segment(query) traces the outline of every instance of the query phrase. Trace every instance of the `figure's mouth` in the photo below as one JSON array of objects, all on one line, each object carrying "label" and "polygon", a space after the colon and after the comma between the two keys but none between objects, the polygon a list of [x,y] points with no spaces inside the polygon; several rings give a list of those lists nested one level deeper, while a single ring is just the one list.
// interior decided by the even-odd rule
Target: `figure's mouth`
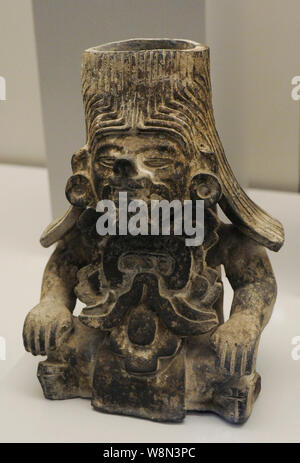
[{"label": "figure's mouth", "polygon": [[133,179],[117,179],[115,178],[110,180],[110,185],[111,189],[118,191],[132,191],[144,189],[150,186],[145,184],[146,182],[141,180],[141,181]]},{"label": "figure's mouth", "polygon": [[147,198],[149,198],[149,194],[150,190],[146,190],[141,187],[134,187],[130,185],[117,186],[113,186],[109,185],[109,186],[103,188],[102,199],[109,199],[114,202],[116,207],[119,207],[119,202],[120,196],[118,195],[125,193],[127,194],[127,201],[131,201],[137,199],[144,199],[147,203]]},{"label": "figure's mouth", "polygon": [[123,192],[128,194],[128,200],[138,199],[142,199],[146,201],[153,199],[163,199],[170,200],[170,196],[169,189],[165,185],[161,184],[154,184],[150,179],[146,178],[137,179],[135,178],[121,178],[115,177],[110,179],[108,184],[103,187],[102,192],[102,199],[110,199],[118,202],[119,197],[119,193]]}]

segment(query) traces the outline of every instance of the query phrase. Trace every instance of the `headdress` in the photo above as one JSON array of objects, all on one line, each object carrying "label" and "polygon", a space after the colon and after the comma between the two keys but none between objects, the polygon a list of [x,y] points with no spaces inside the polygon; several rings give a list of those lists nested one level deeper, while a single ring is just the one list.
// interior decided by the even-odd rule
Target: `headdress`
[{"label": "headdress", "polygon": [[[181,143],[194,176],[206,169],[213,171],[214,158],[216,162],[218,179],[221,185],[222,195],[219,204],[227,216],[242,232],[268,248],[277,251],[283,244],[284,234],[282,225],[259,207],[248,197],[237,181],[228,163],[215,126],[212,103],[209,61],[209,47],[188,40],[150,39],[136,39],[111,43],[88,49],[83,53],[82,68],[82,90],[85,110],[87,141],[87,151],[92,152],[96,147],[98,140],[106,134],[135,133],[159,131],[164,132],[177,139]],[[80,160],[84,156],[80,150],[78,160],[74,159],[75,173],[84,174]]]}]

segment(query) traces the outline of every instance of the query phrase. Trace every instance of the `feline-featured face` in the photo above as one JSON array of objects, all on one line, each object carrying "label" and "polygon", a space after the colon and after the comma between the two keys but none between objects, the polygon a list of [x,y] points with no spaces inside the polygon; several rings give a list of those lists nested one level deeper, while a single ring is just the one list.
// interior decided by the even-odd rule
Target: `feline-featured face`
[{"label": "feline-featured face", "polygon": [[109,135],[102,138],[92,156],[92,176],[98,199],[108,199],[117,200],[119,192],[126,191],[129,199],[141,199],[145,200],[158,199],[166,199],[170,201],[174,199],[185,199],[187,184],[188,166],[185,166],[185,155],[180,145],[170,137],[162,134],[150,133],[152,134],[122,135]]}]

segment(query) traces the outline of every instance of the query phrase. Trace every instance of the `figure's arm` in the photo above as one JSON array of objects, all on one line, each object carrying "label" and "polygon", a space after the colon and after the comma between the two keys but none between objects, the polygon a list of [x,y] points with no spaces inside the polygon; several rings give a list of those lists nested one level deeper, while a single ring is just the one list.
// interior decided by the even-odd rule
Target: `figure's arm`
[{"label": "figure's arm", "polygon": [[46,266],[43,276],[41,295],[40,302],[43,302],[49,300],[53,305],[53,303],[67,307],[71,313],[74,310],[76,299],[73,289],[76,281],[76,275],[78,268],[70,257],[67,245],[64,243],[60,242],[51,256]]},{"label": "figure's arm", "polygon": [[250,373],[254,370],[256,354],[259,338],[263,329],[269,320],[276,297],[277,288],[271,265],[265,249],[254,241],[247,237],[232,225],[222,226],[219,249],[227,277],[234,291],[234,295],[229,320],[218,328],[211,338],[214,347],[219,357],[220,366],[229,372],[241,375]]},{"label": "figure's arm", "polygon": [[55,349],[66,337],[70,332],[73,326],[72,313],[75,307],[76,299],[73,290],[76,283],[76,276],[78,268],[74,259],[72,242],[70,239],[59,242],[54,252],[50,258],[44,272],[40,303],[29,312],[26,318],[23,331],[23,337],[25,348],[34,355],[45,355],[51,350]]},{"label": "figure's arm", "polygon": [[258,327],[261,332],[268,322],[270,318],[276,297],[277,290],[276,283],[272,268],[265,248],[255,242],[241,233],[234,226],[225,241],[226,247],[223,252],[224,264],[226,275],[234,291],[234,296],[231,311],[231,316],[241,314],[249,316]]}]

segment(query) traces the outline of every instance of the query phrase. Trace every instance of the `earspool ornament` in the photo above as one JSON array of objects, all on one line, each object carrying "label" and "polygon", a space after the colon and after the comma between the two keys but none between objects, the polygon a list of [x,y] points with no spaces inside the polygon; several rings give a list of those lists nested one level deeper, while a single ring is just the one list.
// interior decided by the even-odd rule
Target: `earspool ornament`
[{"label": "earspool ornament", "polygon": [[89,179],[85,176],[81,174],[77,174],[70,177],[67,182],[66,187],[65,193],[68,200],[73,206],[80,208],[84,208],[88,206],[93,200],[93,194],[91,185]]},{"label": "earspool ornament", "polygon": [[193,177],[190,186],[190,195],[192,200],[204,200],[204,208],[210,208],[214,206],[218,203],[221,198],[222,194],[222,189],[217,176],[210,173],[202,172]]}]

